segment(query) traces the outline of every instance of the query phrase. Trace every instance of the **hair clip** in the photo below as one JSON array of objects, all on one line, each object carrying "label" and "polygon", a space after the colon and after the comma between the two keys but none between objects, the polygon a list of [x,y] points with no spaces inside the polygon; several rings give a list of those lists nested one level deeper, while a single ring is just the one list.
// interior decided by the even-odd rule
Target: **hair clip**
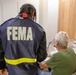
[{"label": "hair clip", "polygon": [[27,18],[28,16],[28,14],[24,13],[22,13],[22,18]]}]

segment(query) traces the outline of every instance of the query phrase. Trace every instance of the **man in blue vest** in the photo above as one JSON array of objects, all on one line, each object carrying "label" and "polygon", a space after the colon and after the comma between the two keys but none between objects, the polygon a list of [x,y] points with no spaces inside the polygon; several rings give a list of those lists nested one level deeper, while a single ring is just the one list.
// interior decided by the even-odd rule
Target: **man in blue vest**
[{"label": "man in blue vest", "polygon": [[38,75],[37,71],[38,67],[38,66],[37,62],[41,62],[42,61],[46,58],[47,54],[46,49],[46,35],[44,29],[38,24],[34,21],[36,18],[36,10],[34,6],[30,4],[24,4],[20,9],[20,11],[17,17],[16,18],[12,18],[3,23],[0,28],[0,45],[1,43],[0,48],[0,71],[4,70],[6,67],[7,64],[8,74],[9,75]]}]

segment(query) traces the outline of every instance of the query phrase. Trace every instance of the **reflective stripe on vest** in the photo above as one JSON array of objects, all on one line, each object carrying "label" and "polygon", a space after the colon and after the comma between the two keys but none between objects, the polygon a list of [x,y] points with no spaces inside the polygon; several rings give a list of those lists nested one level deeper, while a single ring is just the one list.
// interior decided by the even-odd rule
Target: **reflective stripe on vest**
[{"label": "reflective stripe on vest", "polygon": [[25,58],[13,59],[15,60],[11,59],[7,59],[6,57],[4,58],[7,64],[13,65],[17,65],[23,63],[35,63],[37,61],[36,58]]}]

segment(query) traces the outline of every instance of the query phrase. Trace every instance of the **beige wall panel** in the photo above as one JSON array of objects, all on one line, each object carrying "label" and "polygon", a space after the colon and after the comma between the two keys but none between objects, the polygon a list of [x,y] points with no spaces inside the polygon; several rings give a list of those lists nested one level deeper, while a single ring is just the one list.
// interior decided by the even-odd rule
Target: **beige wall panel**
[{"label": "beige wall panel", "polygon": [[76,29],[76,9],[75,11],[76,7],[76,3],[75,5],[76,1],[76,0],[59,0],[59,14],[58,27],[58,31],[66,31],[69,35],[71,39],[76,39],[76,32],[75,34],[76,30],[75,27]]}]

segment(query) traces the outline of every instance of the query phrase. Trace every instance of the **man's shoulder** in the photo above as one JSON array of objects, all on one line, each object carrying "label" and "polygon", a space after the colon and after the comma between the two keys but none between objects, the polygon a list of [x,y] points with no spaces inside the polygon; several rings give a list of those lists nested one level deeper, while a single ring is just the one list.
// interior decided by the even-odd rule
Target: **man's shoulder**
[{"label": "man's shoulder", "polygon": [[53,54],[52,58],[56,58],[54,59],[59,58],[59,60],[62,56],[62,52],[58,52],[54,54]]}]

